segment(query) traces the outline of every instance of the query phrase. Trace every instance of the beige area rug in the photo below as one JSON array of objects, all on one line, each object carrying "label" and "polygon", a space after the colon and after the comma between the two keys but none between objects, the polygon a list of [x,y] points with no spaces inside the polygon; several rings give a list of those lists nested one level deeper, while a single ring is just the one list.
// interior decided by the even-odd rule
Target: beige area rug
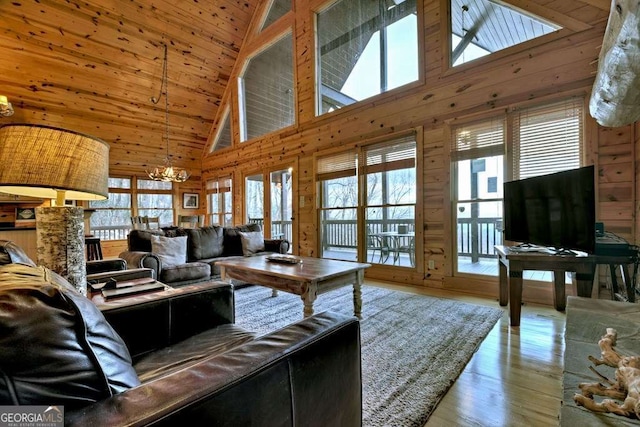
[{"label": "beige area rug", "polygon": [[[364,285],[362,294],[363,304],[361,328],[363,391],[363,425],[368,427],[411,426],[422,427],[438,403],[462,371],[481,342],[502,315],[502,310],[438,298],[423,296]],[[271,297],[271,290],[260,286],[252,286],[236,290],[236,323],[259,334],[266,333],[302,319],[302,300],[297,296],[281,292],[276,298]],[[353,315],[352,288],[348,286],[319,296],[314,305],[315,312],[331,310]]]}]

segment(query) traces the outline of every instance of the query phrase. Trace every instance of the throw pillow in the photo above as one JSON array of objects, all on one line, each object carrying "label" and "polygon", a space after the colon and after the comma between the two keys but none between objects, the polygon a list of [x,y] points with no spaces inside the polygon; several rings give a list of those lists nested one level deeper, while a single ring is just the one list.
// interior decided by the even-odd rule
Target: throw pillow
[{"label": "throw pillow", "polygon": [[132,366],[129,352],[124,342],[108,323],[98,308],[88,299],[80,294],[62,277],[45,268],[18,264],[7,264],[0,267],[0,355],[0,364],[2,371],[0,378],[0,405],[64,405],[66,409],[75,409],[120,393],[139,384],[138,377]]},{"label": "throw pillow", "polygon": [[186,263],[187,245],[187,236],[169,237],[159,236],[153,235],[151,240],[152,252],[154,254],[160,259],[163,267],[167,267],[184,264]]},{"label": "throw pillow", "polygon": [[253,255],[258,252],[265,250],[264,239],[262,232],[257,231],[255,232],[239,232],[241,239],[243,254],[245,256],[249,256]]}]

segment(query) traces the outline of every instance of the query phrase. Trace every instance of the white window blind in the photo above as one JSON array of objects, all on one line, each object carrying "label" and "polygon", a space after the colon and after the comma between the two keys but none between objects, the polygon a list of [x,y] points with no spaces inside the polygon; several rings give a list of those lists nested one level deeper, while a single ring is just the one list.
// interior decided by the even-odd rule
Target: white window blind
[{"label": "white window blind", "polygon": [[467,160],[477,158],[494,156],[504,154],[505,128],[505,123],[504,118],[495,118],[491,119],[469,123],[453,128],[451,152],[453,161]]},{"label": "white window blind", "polygon": [[407,136],[366,147],[364,165],[367,169],[367,173],[371,173],[412,168],[416,166],[416,142],[414,134]]},{"label": "white window blind", "polygon": [[356,176],[357,158],[357,153],[354,151],[348,151],[318,158],[316,169],[316,181],[326,180],[352,176]]},{"label": "white window blind", "polygon": [[539,107],[529,108],[517,111],[513,117],[513,179],[520,179],[552,173],[580,167],[582,155],[583,124],[583,100],[578,98]]},{"label": "white window blind", "polygon": [[222,177],[220,178],[206,181],[206,189],[208,193],[219,193],[226,192],[230,191],[231,187],[231,177]]}]

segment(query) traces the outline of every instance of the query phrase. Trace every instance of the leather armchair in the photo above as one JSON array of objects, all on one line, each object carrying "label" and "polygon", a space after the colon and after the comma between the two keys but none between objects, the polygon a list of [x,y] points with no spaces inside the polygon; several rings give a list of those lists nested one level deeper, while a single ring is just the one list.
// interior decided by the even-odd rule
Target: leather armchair
[{"label": "leather armchair", "polygon": [[79,426],[106,425],[275,426],[361,426],[362,404],[359,321],[354,317],[328,312],[317,314],[266,335],[258,336],[234,324],[234,297],[232,285],[222,282],[193,285],[126,298],[94,303],[81,295],[63,279],[42,267],[37,267],[13,244],[0,242],[0,329],[0,372],[0,405],[65,405],[65,425]]}]

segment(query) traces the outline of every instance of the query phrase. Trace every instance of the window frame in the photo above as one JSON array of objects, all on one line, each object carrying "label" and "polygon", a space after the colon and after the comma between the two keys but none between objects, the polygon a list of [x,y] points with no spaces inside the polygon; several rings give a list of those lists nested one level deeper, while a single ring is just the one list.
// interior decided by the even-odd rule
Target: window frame
[{"label": "window frame", "polygon": [[[130,204],[129,209],[113,207],[91,207],[92,202],[89,202],[89,209],[95,209],[93,216],[100,211],[129,211],[129,217],[140,215],[141,209],[138,205],[138,195],[145,194],[167,194],[171,195],[171,209],[162,208],[161,210],[170,210],[173,223],[175,219],[176,206],[174,194],[174,187],[171,182],[171,190],[138,189],[138,180],[150,180],[147,178],[134,176],[110,175],[110,179],[129,179],[129,188],[113,187],[109,187],[108,194],[130,194]],[[119,228],[113,233],[106,231],[96,230],[92,225],[90,228],[92,232],[96,231],[97,236],[104,240],[126,240],[127,235],[132,228],[131,222]],[[151,208],[141,208],[147,211]],[[91,218],[89,221],[91,225]]]},{"label": "window frame", "polygon": [[[314,155],[314,181],[318,197],[316,207],[318,228],[317,249],[319,256],[323,256],[323,213],[327,211],[340,210],[355,210],[356,222],[356,259],[368,263],[369,251],[368,237],[366,213],[368,209],[377,207],[390,208],[399,206],[405,208],[413,206],[413,222],[414,226],[413,249],[412,266],[390,264],[385,262],[373,263],[385,267],[419,270],[422,264],[422,256],[418,256],[422,251],[422,230],[416,225],[422,223],[422,211],[417,207],[422,205],[421,198],[421,183],[419,177],[422,173],[421,160],[422,128],[416,128],[409,131],[378,138],[371,140],[360,146],[349,149]],[[386,172],[405,169],[397,166],[406,165],[407,161],[382,162],[378,164],[367,165],[366,161],[368,152],[387,146],[397,146],[399,141],[412,139],[415,147],[415,156],[412,161],[415,172],[415,190],[413,203],[390,203],[387,199],[378,204],[372,204],[366,199],[367,183],[367,172]],[[355,204],[347,206],[331,206],[327,204],[325,198],[327,182],[339,178],[352,178],[356,183],[357,194]],[[385,166],[393,164],[389,169]]]},{"label": "window frame", "polygon": [[[221,176],[205,180],[205,195],[207,202],[207,214],[209,217],[209,225],[233,226],[233,175],[221,175]],[[230,210],[226,210],[228,197],[230,201]],[[218,195],[217,199],[217,203],[214,203],[214,195]],[[228,182],[228,187],[223,185]],[[222,188],[227,191],[221,191]],[[223,187],[220,186],[222,182]]]},{"label": "window frame", "polygon": [[[585,166],[587,161],[587,141],[585,136],[586,118],[586,101],[584,94],[547,100],[543,102],[530,103],[509,109],[501,114],[487,115],[479,119],[461,120],[458,124],[450,126],[450,166],[452,181],[450,196],[450,215],[452,239],[450,251],[453,261],[452,275],[460,277],[477,277],[478,273],[458,272],[458,261],[457,242],[459,238],[457,230],[457,215],[456,208],[458,203],[467,202],[482,202],[503,201],[504,197],[498,199],[488,198],[465,200],[458,198],[458,164],[460,160],[471,160],[499,154],[503,149],[503,167],[502,172],[504,182],[520,178],[514,171],[515,154],[519,143],[514,136],[517,130],[517,124],[521,116],[531,112],[536,113],[548,111],[560,111],[561,107],[578,110],[568,114],[579,117],[578,127],[579,129],[578,138],[579,163],[576,167]],[[504,142],[499,146],[480,147],[470,150],[468,154],[462,154],[462,150],[455,150],[456,139],[456,130],[468,126],[489,121],[500,121],[504,123],[503,135]],[[562,170],[573,169],[570,167]]]},{"label": "window frame", "polygon": [[[416,9],[414,13],[416,17],[416,44],[417,76],[415,80],[401,84],[389,90],[386,84],[385,88],[378,93],[331,110],[323,113],[323,104],[322,61],[321,46],[319,46],[319,29],[318,27],[319,15],[323,13],[341,1],[350,1],[348,0],[336,0],[330,1],[315,9],[313,15],[314,28],[316,36],[314,40],[315,60],[315,71],[314,75],[315,81],[315,116],[319,117],[348,109],[351,107],[357,106],[364,102],[371,102],[375,100],[389,96],[397,91],[419,85],[424,81],[424,33],[423,0],[415,0],[416,5]],[[388,49],[383,48],[385,38],[380,30],[381,41],[379,48],[384,54]],[[391,61],[386,54],[381,56],[380,61],[387,63]],[[387,73],[383,73],[383,70],[379,70],[381,75],[381,81]],[[382,28],[386,31],[394,22]],[[389,68],[385,66],[385,71]],[[344,97],[349,97],[341,93]],[[331,88],[327,90],[335,90]]]}]

